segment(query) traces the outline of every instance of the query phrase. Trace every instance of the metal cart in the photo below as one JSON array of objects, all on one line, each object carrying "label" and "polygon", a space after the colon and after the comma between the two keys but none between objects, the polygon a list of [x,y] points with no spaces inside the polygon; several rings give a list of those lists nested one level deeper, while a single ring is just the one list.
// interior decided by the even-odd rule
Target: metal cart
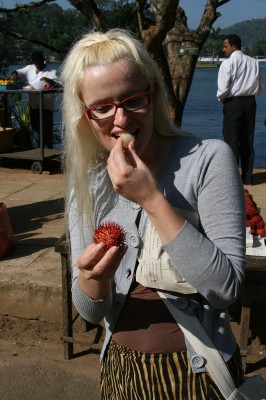
[{"label": "metal cart", "polygon": [[5,121],[4,126],[6,126],[7,116],[7,96],[13,94],[17,94],[34,93],[39,95],[40,124],[40,148],[32,149],[22,149],[18,148],[11,152],[0,153],[0,158],[11,159],[17,159],[32,160],[31,169],[33,173],[41,174],[43,170],[44,161],[47,159],[62,156],[62,150],[58,149],[50,149],[44,148],[43,131],[43,96],[47,93],[49,94],[54,93],[58,94],[62,92],[62,89],[40,90],[30,90],[20,89],[18,90],[4,90],[0,92],[4,97]]}]

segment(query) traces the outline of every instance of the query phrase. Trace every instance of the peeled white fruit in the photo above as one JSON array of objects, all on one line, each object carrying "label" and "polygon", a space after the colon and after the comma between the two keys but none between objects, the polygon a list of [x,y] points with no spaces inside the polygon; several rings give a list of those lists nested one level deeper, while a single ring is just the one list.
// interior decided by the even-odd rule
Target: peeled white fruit
[{"label": "peeled white fruit", "polygon": [[123,143],[123,147],[127,148],[129,144],[133,139],[133,135],[132,135],[129,133],[125,133],[127,132],[123,133],[119,134],[119,135],[122,139]]}]

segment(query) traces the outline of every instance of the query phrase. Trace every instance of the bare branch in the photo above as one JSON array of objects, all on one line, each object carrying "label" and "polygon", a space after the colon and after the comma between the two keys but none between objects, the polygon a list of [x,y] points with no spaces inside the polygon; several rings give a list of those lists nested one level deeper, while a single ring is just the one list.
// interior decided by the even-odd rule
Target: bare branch
[{"label": "bare branch", "polygon": [[104,19],[95,1],[91,0],[85,0],[87,1],[81,0],[69,0],[70,4],[78,10],[84,15],[85,15],[92,24],[99,30],[105,30],[106,26],[104,22]]},{"label": "bare branch", "polygon": [[200,41],[198,41],[202,43],[202,46],[200,46],[200,51],[205,41],[208,37],[211,31],[212,27],[214,23],[221,15],[218,11],[217,13],[217,8],[231,1],[232,0],[207,0],[206,3],[204,11],[202,16],[197,30],[197,35],[198,33]]},{"label": "bare branch", "polygon": [[[168,31],[171,30],[175,23],[176,17],[176,11],[180,0],[158,0],[156,2],[151,0],[151,7],[153,11],[155,18],[155,23],[144,29],[143,24],[142,25],[141,35],[144,42],[149,51],[157,58],[161,52],[160,48],[165,38]],[[143,5],[143,1],[138,1],[135,3],[139,4],[138,15],[142,12]],[[139,22],[142,18],[139,16]]]},{"label": "bare branch", "polygon": [[7,36],[10,37],[12,37],[18,40],[31,43],[36,44],[52,51],[58,54],[62,60],[62,56],[66,53],[65,52],[57,49],[50,45],[46,43],[48,42],[43,42],[39,40],[30,38],[20,34],[20,33],[10,31],[6,31],[2,29],[1,28],[1,32]]},{"label": "bare branch", "polygon": [[0,13],[4,13],[7,14],[17,12],[21,10],[30,9],[34,8],[39,7],[47,3],[50,3],[56,1],[54,0],[42,0],[39,2],[32,2],[22,5],[18,5],[15,7],[11,9],[4,8],[0,8]]}]

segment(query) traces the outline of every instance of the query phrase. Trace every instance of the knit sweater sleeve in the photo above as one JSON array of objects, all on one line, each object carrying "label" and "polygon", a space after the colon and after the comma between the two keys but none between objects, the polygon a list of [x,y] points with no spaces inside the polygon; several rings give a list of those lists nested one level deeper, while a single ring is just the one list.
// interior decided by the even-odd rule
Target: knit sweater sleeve
[{"label": "knit sweater sleeve", "polygon": [[169,243],[165,245],[164,249],[172,259],[173,264],[185,279],[216,308],[223,308],[234,302],[239,295],[244,274],[245,256],[245,213],[244,192],[238,169],[231,149],[223,141],[212,141],[199,152],[200,156],[190,160],[189,169],[192,173],[186,172],[186,185],[192,185],[197,201],[197,210],[199,214],[201,227],[200,231],[194,228],[188,221],[178,235]]},{"label": "knit sweater sleeve", "polygon": [[79,271],[76,265],[76,261],[78,257],[93,240],[92,235],[85,217],[81,220],[78,217],[78,213],[75,198],[73,194],[70,204],[68,222],[69,220],[69,231],[71,247],[72,273],[72,300],[76,309],[83,318],[94,324],[99,323],[104,317],[110,309],[112,301],[112,295],[111,290],[105,298],[97,301],[95,301],[83,292],[79,285],[78,281]]}]

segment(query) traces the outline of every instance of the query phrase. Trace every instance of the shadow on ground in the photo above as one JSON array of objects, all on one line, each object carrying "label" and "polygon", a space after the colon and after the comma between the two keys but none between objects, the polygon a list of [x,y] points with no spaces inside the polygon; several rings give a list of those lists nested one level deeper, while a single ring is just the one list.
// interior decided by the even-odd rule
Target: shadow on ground
[{"label": "shadow on ground", "polygon": [[253,176],[254,184],[254,185],[258,185],[266,182],[266,171],[259,171],[255,172]]},{"label": "shadow on ground", "polygon": [[[63,198],[56,198],[58,199],[47,200],[29,204],[12,207],[8,207],[8,211],[15,238],[17,245],[16,249],[9,253],[7,258],[12,259],[15,253],[16,258],[22,256],[36,252],[36,247],[45,248],[53,246],[60,235],[62,231],[63,222],[64,204]],[[55,236],[48,236],[52,231]]]},{"label": "shadow on ground", "polygon": [[[25,170],[31,172],[31,167],[33,163],[33,160],[17,159],[7,159],[1,158],[1,154],[0,157],[0,167],[5,168],[5,167],[9,169],[18,169]],[[43,171],[47,171],[51,174],[61,174],[63,168],[62,161],[60,157],[55,157],[53,158],[49,158],[44,160],[43,163]]]}]

